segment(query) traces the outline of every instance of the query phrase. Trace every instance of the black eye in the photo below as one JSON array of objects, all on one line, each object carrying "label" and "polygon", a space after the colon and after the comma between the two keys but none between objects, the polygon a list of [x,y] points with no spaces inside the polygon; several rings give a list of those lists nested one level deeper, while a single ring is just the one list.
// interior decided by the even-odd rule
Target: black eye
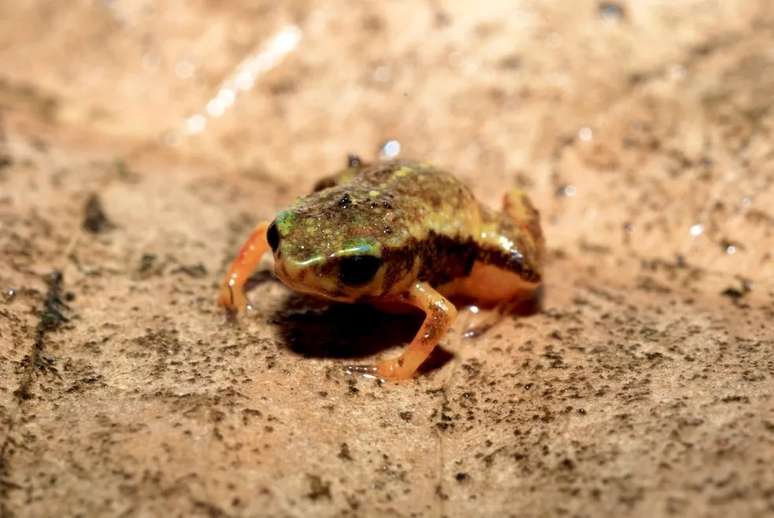
[{"label": "black eye", "polygon": [[275,222],[272,222],[268,228],[266,236],[267,241],[273,252],[277,252],[276,251],[279,245],[280,240],[280,236]]},{"label": "black eye", "polygon": [[365,284],[371,280],[379,269],[381,265],[381,259],[371,255],[360,255],[342,258],[339,269],[339,278],[342,283],[347,285],[354,286]]}]

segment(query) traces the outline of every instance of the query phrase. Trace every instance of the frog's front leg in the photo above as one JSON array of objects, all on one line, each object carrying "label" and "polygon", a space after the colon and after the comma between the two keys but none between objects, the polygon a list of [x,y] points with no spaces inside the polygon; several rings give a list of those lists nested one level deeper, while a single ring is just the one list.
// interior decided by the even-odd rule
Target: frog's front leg
[{"label": "frog's front leg", "polygon": [[269,243],[267,237],[268,222],[259,223],[241,247],[237,256],[231,264],[227,273],[221,285],[218,301],[220,305],[232,311],[243,311],[247,301],[244,291],[244,285],[264,255],[269,249]]},{"label": "frog's front leg", "polygon": [[426,315],[424,322],[415,337],[401,356],[397,358],[383,361],[376,366],[377,376],[386,379],[406,379],[410,378],[431,353],[456,317],[457,311],[454,305],[425,282],[416,282],[413,287],[399,297],[399,301],[421,309]]}]

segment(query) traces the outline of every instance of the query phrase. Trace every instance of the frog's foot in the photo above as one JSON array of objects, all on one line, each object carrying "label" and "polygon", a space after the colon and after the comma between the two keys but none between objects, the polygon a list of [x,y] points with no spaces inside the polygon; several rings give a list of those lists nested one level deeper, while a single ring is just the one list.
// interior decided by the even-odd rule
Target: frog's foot
[{"label": "frog's foot", "polygon": [[239,312],[245,309],[247,301],[244,291],[244,285],[264,254],[270,249],[267,240],[267,230],[270,223],[264,222],[257,225],[249,237],[241,247],[237,256],[232,263],[221,285],[218,299],[218,303],[230,311]]},{"label": "frog's foot", "polygon": [[417,282],[414,286],[400,297],[402,302],[416,307],[422,310],[426,315],[425,319],[417,334],[401,356],[397,358],[385,360],[377,364],[375,370],[379,378],[391,380],[402,380],[411,378],[419,367],[427,358],[439,342],[457,315],[457,310],[453,304],[432,288],[429,284],[422,282]]},{"label": "frog's foot", "polygon": [[218,304],[223,307],[232,312],[240,312],[247,306],[247,300],[243,288],[237,287],[235,278],[226,278],[221,285],[218,297]]}]

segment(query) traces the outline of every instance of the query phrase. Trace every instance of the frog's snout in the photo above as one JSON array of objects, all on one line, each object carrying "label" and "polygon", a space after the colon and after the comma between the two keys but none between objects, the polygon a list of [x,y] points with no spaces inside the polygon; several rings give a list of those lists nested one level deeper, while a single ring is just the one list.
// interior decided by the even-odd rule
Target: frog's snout
[{"label": "frog's snout", "polygon": [[282,282],[289,287],[297,291],[324,296],[330,287],[325,285],[325,276],[321,275],[320,269],[323,262],[318,256],[304,261],[297,261],[288,257],[279,248],[274,254],[274,265],[275,273]]}]

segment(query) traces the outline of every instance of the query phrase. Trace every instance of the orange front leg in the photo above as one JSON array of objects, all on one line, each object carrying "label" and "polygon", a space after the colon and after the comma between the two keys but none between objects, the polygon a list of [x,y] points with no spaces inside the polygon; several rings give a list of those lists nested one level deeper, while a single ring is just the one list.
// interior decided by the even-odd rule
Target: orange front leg
[{"label": "orange front leg", "polygon": [[456,317],[457,311],[454,305],[425,282],[416,282],[410,290],[400,296],[400,302],[419,308],[426,314],[425,320],[415,337],[401,356],[394,359],[385,360],[377,364],[376,373],[380,378],[397,380],[410,378],[431,353]]},{"label": "orange front leg", "polygon": [[242,311],[246,305],[247,301],[244,292],[244,284],[257,266],[263,256],[269,249],[267,238],[268,221],[258,224],[249,237],[241,247],[237,256],[231,264],[221,286],[218,299],[220,305],[231,311]]}]

